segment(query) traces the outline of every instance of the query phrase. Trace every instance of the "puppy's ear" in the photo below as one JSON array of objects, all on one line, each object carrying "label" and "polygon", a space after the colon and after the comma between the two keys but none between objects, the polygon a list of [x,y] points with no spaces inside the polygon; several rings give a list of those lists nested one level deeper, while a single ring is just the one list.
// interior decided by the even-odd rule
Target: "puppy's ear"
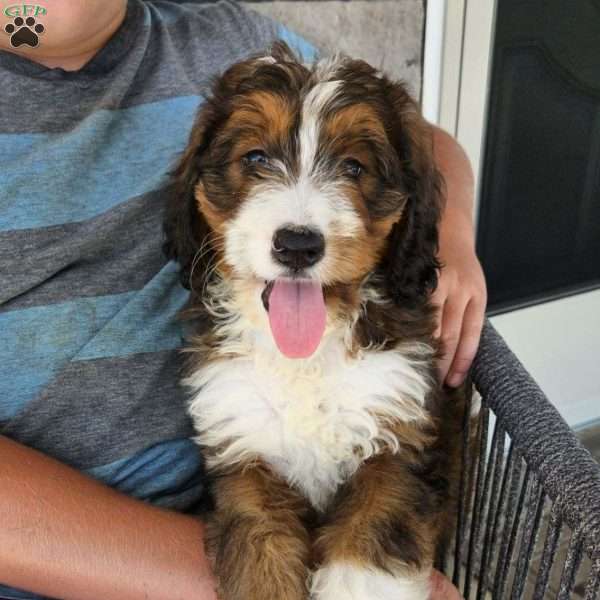
[{"label": "puppy's ear", "polygon": [[224,74],[214,80],[211,93],[199,110],[189,138],[188,145],[172,173],[174,180],[173,191],[167,205],[163,228],[165,239],[163,251],[167,258],[177,261],[181,268],[180,275],[181,283],[185,288],[199,291],[203,290],[210,265],[214,260],[215,254],[210,242],[211,229],[201,212],[197,198],[197,189],[202,180],[206,166],[210,144],[219,128],[225,121],[229,113],[227,107],[245,81],[250,81],[260,63],[260,57],[254,57],[248,60],[236,63],[229,68]]},{"label": "puppy's ear", "polygon": [[442,209],[442,190],[443,180],[434,163],[432,129],[422,117],[416,104],[401,85],[388,82],[388,97],[392,102],[395,121],[392,128],[391,139],[400,160],[403,184],[407,194],[407,200],[400,221],[394,225],[388,240],[388,248],[384,263],[389,291],[396,302],[407,307],[413,307],[423,302],[436,287],[440,265],[437,258],[438,250],[438,226]]},{"label": "puppy's ear", "polygon": [[287,70],[277,68],[281,85],[292,85],[292,77],[281,77],[281,74],[292,73],[301,68],[289,47],[284,42],[276,42],[268,54],[262,54],[234,64],[221,76],[214,81],[211,95],[203,104],[198,114],[186,149],[174,171],[174,191],[167,207],[164,225],[165,241],[163,250],[167,257],[177,261],[181,267],[181,282],[184,287],[198,291],[203,290],[210,265],[215,260],[215,253],[210,240],[211,230],[200,209],[197,197],[203,177],[215,177],[215,165],[222,165],[223,158],[211,151],[211,144],[220,128],[225,123],[231,112],[231,107],[237,95],[246,91],[249,86],[256,87],[260,76],[269,78],[269,83],[273,85],[273,64],[286,64]]},{"label": "puppy's ear", "polygon": [[202,290],[209,265],[215,255],[209,242],[210,228],[200,211],[196,197],[196,189],[202,177],[202,156],[206,150],[210,139],[211,130],[215,125],[216,115],[211,101],[206,103],[199,112],[186,149],[172,174],[174,178],[173,190],[166,209],[164,224],[164,240],[163,251],[167,258],[177,261],[180,265],[180,280],[185,289]]}]

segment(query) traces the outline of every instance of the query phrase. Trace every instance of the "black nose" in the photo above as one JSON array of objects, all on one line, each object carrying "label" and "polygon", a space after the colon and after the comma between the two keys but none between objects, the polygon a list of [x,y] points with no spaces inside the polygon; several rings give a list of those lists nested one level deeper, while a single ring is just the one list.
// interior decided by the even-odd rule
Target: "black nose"
[{"label": "black nose", "polygon": [[273,239],[272,252],[274,259],[281,264],[292,269],[297,271],[314,265],[323,257],[325,248],[325,241],[323,235],[308,228],[283,228],[276,231]]}]

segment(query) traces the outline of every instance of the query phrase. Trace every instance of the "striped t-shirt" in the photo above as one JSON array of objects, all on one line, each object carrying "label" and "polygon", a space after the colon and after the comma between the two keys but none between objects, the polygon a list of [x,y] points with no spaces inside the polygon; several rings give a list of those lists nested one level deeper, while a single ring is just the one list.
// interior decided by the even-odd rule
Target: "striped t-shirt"
[{"label": "striped t-shirt", "polygon": [[[186,143],[194,117],[213,76],[235,61],[266,48],[275,38],[283,38],[310,58],[311,46],[276,24],[227,0],[209,3],[129,0],[125,22],[104,48],[79,72],[47,68],[11,53],[0,51],[0,402],[0,433],[42,451],[128,494],[160,506],[186,511],[204,496],[202,468],[178,378],[182,333],[175,317],[186,301],[186,292],[179,284],[176,264],[166,262],[161,252],[163,207],[169,195],[169,172]],[[0,587],[0,597],[32,598]]]}]

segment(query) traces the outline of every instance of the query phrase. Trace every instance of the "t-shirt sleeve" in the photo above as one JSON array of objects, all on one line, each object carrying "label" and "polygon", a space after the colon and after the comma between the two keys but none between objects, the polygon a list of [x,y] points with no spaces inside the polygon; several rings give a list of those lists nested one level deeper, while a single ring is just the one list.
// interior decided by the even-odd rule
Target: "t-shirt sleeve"
[{"label": "t-shirt sleeve", "polygon": [[[240,50],[244,49],[237,58],[242,59],[244,54],[248,55],[266,51],[276,40],[282,40],[306,63],[312,63],[322,54],[316,46],[291,29],[280,23],[270,17],[234,0],[220,0],[214,3],[211,13],[212,24],[218,28],[218,39],[213,40],[216,48],[221,42],[228,42]],[[160,4],[164,13],[170,5],[178,6],[178,23],[183,22],[182,14],[197,15],[204,11],[207,7],[206,0],[171,0]],[[194,54],[193,50],[188,49],[188,53]],[[194,44],[194,40],[189,41]]]}]

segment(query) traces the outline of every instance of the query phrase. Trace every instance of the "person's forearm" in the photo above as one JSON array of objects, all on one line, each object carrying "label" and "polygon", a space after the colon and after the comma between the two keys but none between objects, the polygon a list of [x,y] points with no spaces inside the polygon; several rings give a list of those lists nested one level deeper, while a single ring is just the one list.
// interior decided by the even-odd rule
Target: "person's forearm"
[{"label": "person's forearm", "polygon": [[474,181],[472,168],[463,149],[451,136],[434,126],[433,131],[434,157],[437,167],[445,181],[444,192],[445,206],[439,228],[439,259],[442,266],[437,287],[432,297],[433,303],[438,307],[436,336],[440,339],[443,352],[439,362],[439,379],[454,388],[463,382],[477,351],[484,319],[487,295],[484,274],[476,255],[473,221]]},{"label": "person's forearm", "polygon": [[0,583],[67,600],[195,600],[216,600],[211,577],[203,550],[203,525],[198,519],[153,507],[125,496],[43,455],[0,436]]},{"label": "person's forearm", "polygon": [[473,219],[474,184],[473,172],[469,161],[464,151],[457,141],[446,132],[432,125],[433,133],[434,156],[437,168],[442,174],[445,184],[445,205],[440,226],[440,236],[442,245],[451,234],[455,239],[459,237],[470,244],[474,244]]}]

